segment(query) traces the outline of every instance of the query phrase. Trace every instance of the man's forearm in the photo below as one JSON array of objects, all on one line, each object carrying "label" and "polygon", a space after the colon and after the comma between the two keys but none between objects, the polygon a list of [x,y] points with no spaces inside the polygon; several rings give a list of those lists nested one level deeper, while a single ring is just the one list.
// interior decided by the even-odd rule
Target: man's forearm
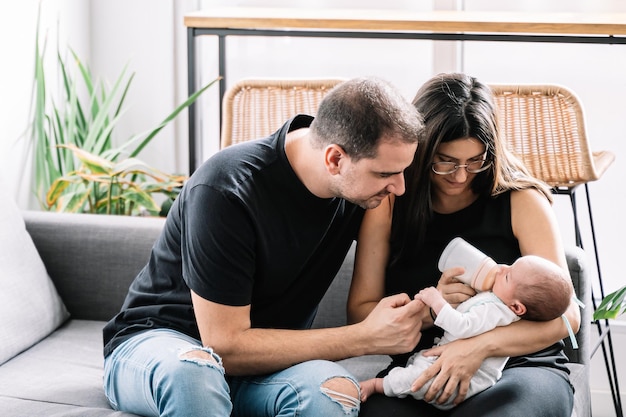
[{"label": "man's forearm", "polygon": [[229,344],[229,348],[216,352],[222,358],[226,372],[230,375],[254,375],[274,372],[305,361],[318,359],[333,360],[338,360],[369,353],[367,338],[362,335],[356,324],[338,328],[302,330],[252,329],[247,330]]},{"label": "man's forearm", "polygon": [[251,328],[247,315],[248,307],[235,307],[223,306],[203,300],[192,294],[197,299],[194,304],[203,344],[212,348],[223,360],[227,373],[234,375],[248,375],[261,374],[283,369],[301,362],[316,359],[337,360],[367,354],[396,354],[409,352],[416,346],[421,336],[421,318],[425,305],[419,301],[411,300],[405,293],[383,298],[363,322],[336,328],[301,330],[288,330]]}]

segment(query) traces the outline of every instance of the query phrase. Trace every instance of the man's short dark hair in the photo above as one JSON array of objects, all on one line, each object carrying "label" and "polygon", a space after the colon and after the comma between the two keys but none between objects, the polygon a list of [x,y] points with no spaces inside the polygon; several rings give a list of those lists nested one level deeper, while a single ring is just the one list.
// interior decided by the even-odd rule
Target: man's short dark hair
[{"label": "man's short dark hair", "polygon": [[320,104],[317,115],[310,128],[316,145],[323,147],[333,143],[341,146],[349,157],[358,160],[362,158],[375,158],[379,140],[384,136],[407,143],[417,143],[423,127],[421,116],[413,105],[407,100],[389,82],[373,77],[365,77],[348,80],[338,85],[326,95]]}]

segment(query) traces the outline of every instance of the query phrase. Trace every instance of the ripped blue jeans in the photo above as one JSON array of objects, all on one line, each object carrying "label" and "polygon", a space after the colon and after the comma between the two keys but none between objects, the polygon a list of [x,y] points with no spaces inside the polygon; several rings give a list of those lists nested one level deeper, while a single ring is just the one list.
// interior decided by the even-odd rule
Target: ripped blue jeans
[{"label": "ripped blue jeans", "polygon": [[[326,382],[340,377],[351,381],[359,392],[358,384],[348,371],[333,362],[317,360],[305,362],[272,374],[252,377],[225,377],[220,358],[209,348],[203,348],[198,340],[172,330],[156,329],[137,334],[117,347],[104,361],[104,389],[109,402],[114,409],[146,416],[217,417],[282,417],[357,416],[360,408],[359,395],[355,398],[325,387]],[[201,350],[207,353],[207,358],[190,357],[189,352]]]}]

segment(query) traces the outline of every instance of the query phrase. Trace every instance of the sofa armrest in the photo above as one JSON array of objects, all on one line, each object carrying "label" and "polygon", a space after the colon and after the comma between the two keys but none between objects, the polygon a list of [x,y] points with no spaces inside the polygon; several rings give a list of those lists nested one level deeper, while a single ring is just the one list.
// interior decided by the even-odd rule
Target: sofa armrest
[{"label": "sofa armrest", "polygon": [[72,317],[77,319],[96,320],[109,320],[119,311],[128,289],[129,284],[148,261],[151,248],[163,228],[164,219],[139,217],[59,213],[39,211],[24,211],[23,216],[28,230],[52,280]]},{"label": "sofa armrest", "polygon": [[583,302],[585,307],[581,309],[581,319],[580,328],[576,336],[579,347],[573,350],[568,337],[565,341],[565,352],[571,362],[587,365],[590,360],[590,343],[593,307],[591,299],[591,281],[587,264],[586,254],[580,247],[570,247],[566,249],[566,256],[570,274],[574,288],[575,293],[579,300]]}]

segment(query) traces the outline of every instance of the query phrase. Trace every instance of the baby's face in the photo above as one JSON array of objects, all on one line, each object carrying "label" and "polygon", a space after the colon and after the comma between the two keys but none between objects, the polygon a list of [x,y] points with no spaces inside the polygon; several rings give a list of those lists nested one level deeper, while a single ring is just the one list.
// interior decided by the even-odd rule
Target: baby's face
[{"label": "baby's face", "polygon": [[508,305],[515,299],[517,283],[518,283],[521,276],[519,269],[513,264],[512,266],[504,265],[498,265],[498,270],[495,277],[492,292],[506,304]]},{"label": "baby's face", "polygon": [[494,280],[493,293],[508,305],[515,300],[519,300],[521,296],[518,290],[519,284],[523,281],[530,285],[539,285],[542,279],[543,265],[537,262],[537,258],[528,257],[521,257],[510,266],[504,265],[498,265],[499,269]]}]

